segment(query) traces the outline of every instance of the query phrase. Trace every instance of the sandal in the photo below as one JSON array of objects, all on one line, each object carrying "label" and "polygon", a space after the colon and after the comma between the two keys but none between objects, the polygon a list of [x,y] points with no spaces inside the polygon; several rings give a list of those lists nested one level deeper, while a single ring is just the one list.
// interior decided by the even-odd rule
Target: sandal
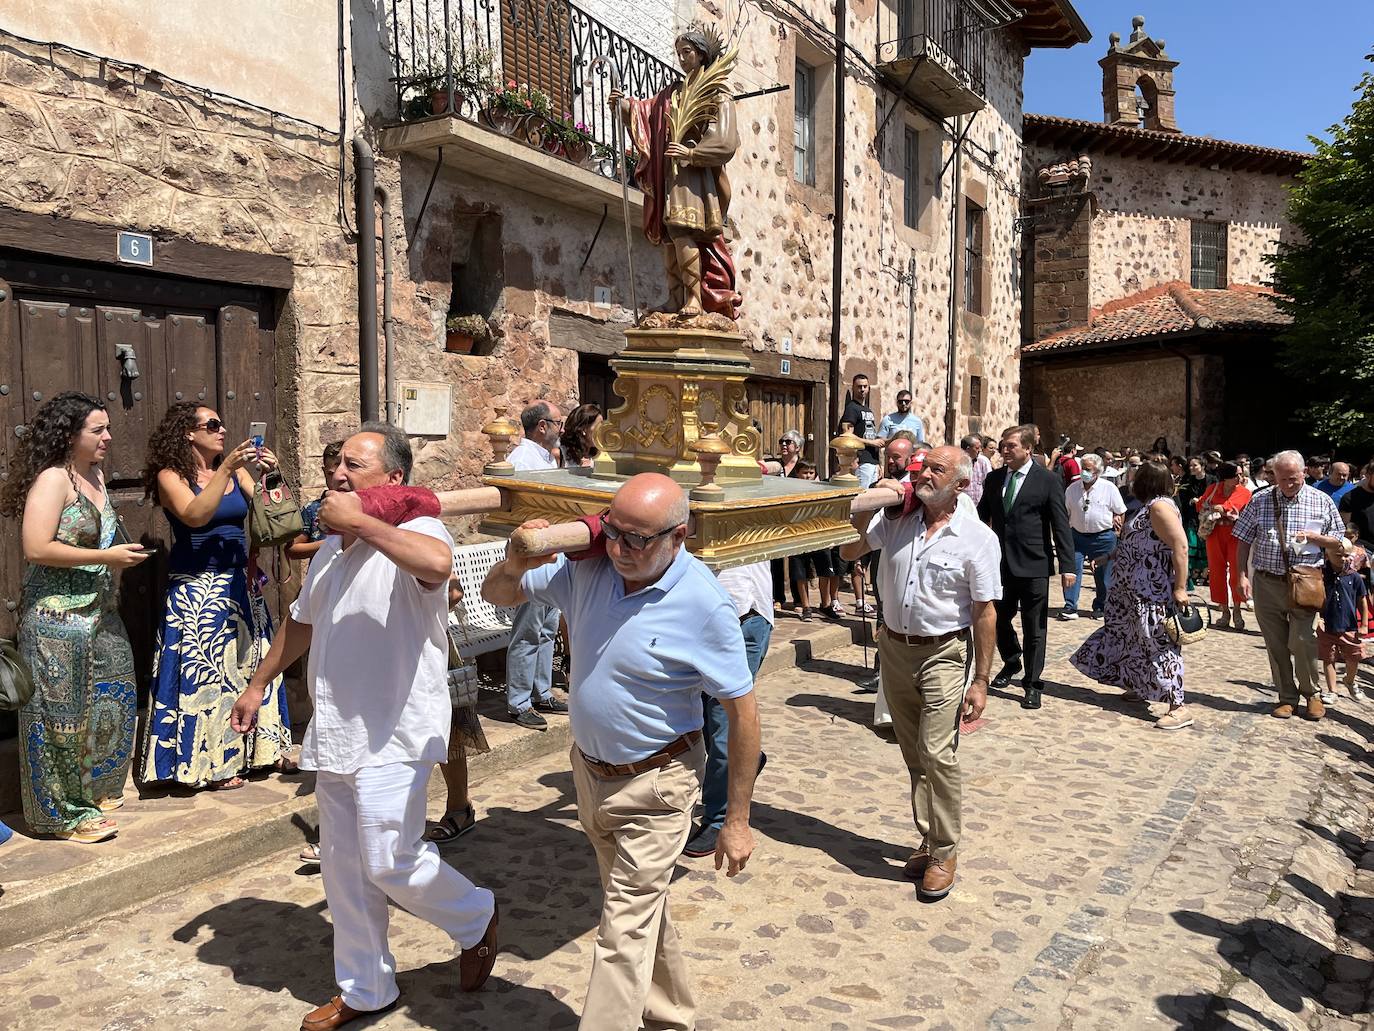
[{"label": "sandal", "polygon": [[96,807],[100,809],[101,812],[106,813],[117,811],[123,807],[125,803],[123,795],[117,797],[99,800],[95,802]]},{"label": "sandal", "polygon": [[246,781],[237,775],[228,779],[219,781],[213,781],[208,785],[208,789],[214,791],[222,791],[235,790],[246,786]]},{"label": "sandal", "polygon": [[276,766],[277,771],[285,775],[295,774],[301,772],[297,762],[287,757],[283,756],[277,761]]},{"label": "sandal", "polygon": [[321,860],[320,847],[318,843],[312,843],[306,845],[298,856],[298,860],[302,863],[309,865],[321,865]]},{"label": "sandal", "polygon": [[461,823],[452,812],[447,813],[426,836],[426,840],[439,845],[451,843],[475,828],[475,809],[470,802],[462,813],[464,819]]},{"label": "sandal", "polygon": [[118,828],[114,821],[108,820],[91,819],[82,822],[70,830],[55,832],[48,836],[54,839],[86,844],[92,844],[102,842],[113,838],[118,832]]}]

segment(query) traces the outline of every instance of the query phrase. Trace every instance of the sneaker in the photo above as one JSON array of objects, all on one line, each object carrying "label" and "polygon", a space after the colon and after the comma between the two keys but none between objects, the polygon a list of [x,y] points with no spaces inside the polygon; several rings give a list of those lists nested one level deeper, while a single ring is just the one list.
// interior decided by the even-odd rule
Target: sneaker
[{"label": "sneaker", "polygon": [[1096,620],[1100,620],[1104,619],[1104,609],[1093,608],[1088,614],[1090,619]]},{"label": "sneaker", "polygon": [[804,622],[813,622],[813,617],[812,610],[808,607],[804,607],[801,611],[800,620]]},{"label": "sneaker", "polygon": [[848,612],[837,598],[831,607],[833,614],[836,618],[844,617]]},{"label": "sneaker", "polygon": [[861,602],[855,605],[855,614],[867,616],[877,615],[877,609],[866,602]]},{"label": "sneaker", "polygon": [[1064,621],[1077,620],[1079,617],[1079,613],[1074,609],[1068,609],[1066,608],[1057,614],[1057,619]]},{"label": "sneaker", "polygon": [[1334,692],[1325,691],[1320,693],[1320,701],[1325,705],[1330,705],[1336,703],[1337,697]]},{"label": "sneaker", "polygon": [[551,695],[546,698],[539,698],[534,703],[533,708],[541,713],[567,714],[569,710],[567,703]]},{"label": "sneaker", "polygon": [[1363,691],[1359,686],[1351,685],[1348,690],[1349,696],[1352,701],[1360,702],[1368,699],[1370,696],[1367,691]]},{"label": "sneaker", "polygon": [[543,731],[547,729],[548,724],[545,718],[531,708],[518,713],[507,711],[514,723],[528,729]]},{"label": "sneaker", "polygon": [[829,619],[838,619],[840,614],[836,612],[833,605],[820,605],[816,611],[823,617]]},{"label": "sneaker", "polygon": [[1177,730],[1192,726],[1194,721],[1184,707],[1179,707],[1158,718],[1155,723],[1156,728],[1162,730]]},{"label": "sneaker", "polygon": [[858,682],[857,687],[859,693],[876,694],[879,688],[880,680],[880,676],[876,674]]}]

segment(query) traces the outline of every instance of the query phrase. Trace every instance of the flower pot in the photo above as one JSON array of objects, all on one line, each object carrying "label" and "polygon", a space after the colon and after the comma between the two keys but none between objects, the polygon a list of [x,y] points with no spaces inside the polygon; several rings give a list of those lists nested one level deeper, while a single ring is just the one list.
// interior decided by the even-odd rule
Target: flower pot
[{"label": "flower pot", "polygon": [[474,344],[474,338],[472,334],[455,331],[446,331],[445,351],[449,353],[468,354],[472,352]]},{"label": "flower pot", "polygon": [[577,139],[563,144],[563,156],[577,165],[585,167],[592,150],[590,142],[582,139]]},{"label": "flower pot", "polygon": [[496,131],[519,138],[523,125],[528,117],[527,113],[518,113],[493,105],[489,105],[480,109],[478,116],[478,121]]}]

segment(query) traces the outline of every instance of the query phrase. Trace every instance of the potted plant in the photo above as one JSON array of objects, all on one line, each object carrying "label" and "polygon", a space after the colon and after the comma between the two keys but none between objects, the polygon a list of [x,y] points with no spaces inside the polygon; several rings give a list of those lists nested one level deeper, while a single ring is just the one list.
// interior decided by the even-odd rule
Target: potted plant
[{"label": "potted plant", "polygon": [[581,121],[572,121],[568,114],[563,120],[552,123],[558,144],[557,153],[576,164],[585,166],[592,154],[594,145],[589,127]]},{"label": "potted plant", "polygon": [[446,333],[445,350],[450,353],[469,354],[476,345],[485,343],[490,339],[491,331],[486,319],[476,314],[453,314],[446,319]]},{"label": "potted plant", "polygon": [[479,119],[492,128],[527,142],[536,142],[546,122],[549,112],[549,101],[547,96],[527,83],[518,84],[513,80],[508,80],[503,88],[491,92],[485,105],[479,115]]}]

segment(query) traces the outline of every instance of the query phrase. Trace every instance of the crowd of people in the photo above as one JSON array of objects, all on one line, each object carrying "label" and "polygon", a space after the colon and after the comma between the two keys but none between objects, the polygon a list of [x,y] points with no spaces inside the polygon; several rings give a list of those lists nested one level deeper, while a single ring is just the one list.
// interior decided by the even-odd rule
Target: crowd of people
[{"label": "crowd of people", "polygon": [[[955,887],[961,829],[960,727],[1019,679],[1023,708],[1041,708],[1052,577],[1061,578],[1060,620],[1078,619],[1086,574],[1094,579],[1086,614],[1101,621],[1068,660],[1080,672],[1140,705],[1161,704],[1153,726],[1170,732],[1190,727],[1181,625],[1196,583],[1208,583],[1219,629],[1245,630],[1248,611],[1260,627],[1278,697],[1273,716],[1321,719],[1337,688],[1339,662],[1350,698],[1370,625],[1367,549],[1374,537],[1374,462],[1352,483],[1349,467],[1282,451],[1266,461],[1173,455],[1162,437],[1145,453],[1085,450],[1066,437],[1047,452],[1035,425],[932,447],[905,391],[882,420],[869,410],[867,378],[856,377],[842,422],[865,442],[852,470],[866,489],[889,491],[874,514],[854,514],[855,544],[713,573],[687,551],[688,498],[669,476],[645,472],[622,483],[606,513],[585,518],[592,546],[574,555],[504,558],[485,578],[483,598],[517,610],[507,658],[506,706],[513,723],[539,731],[552,713],[569,717],[578,817],[597,859],[604,894],[582,1028],[692,1027],[695,1005],[686,960],[669,916],[668,891],[678,860],[711,856],[731,877],[745,869],[754,848],[749,818],[754,782],[766,762],[753,686],[787,596],[801,621],[845,617],[841,589],[854,591],[854,613],[879,617],[874,722],[891,724],[909,774],[916,845],[903,870],[924,900],[941,900]],[[458,601],[453,542],[430,492],[410,487],[411,446],[396,427],[372,423],[324,450],[325,492],[302,510],[304,528],[285,553],[308,564],[301,590],[275,633],[245,523],[257,476],[277,468],[277,456],[257,437],[233,445],[218,413],[200,404],[173,404],[149,439],[143,485],[172,530],[168,584],[145,729],[137,744],[133,655],[114,604],[114,573],[147,561],[151,551],[120,527],[100,466],[111,443],[109,414],[97,399],[68,391],[47,402],[33,419],[0,497],[0,512],[21,519],[26,569],[18,645],[36,688],[21,712],[23,812],[31,833],[88,844],[111,839],[131,766],[139,783],[234,791],[256,770],[296,771],[283,673],[304,656],[313,712],[302,741],[298,768],[315,771],[321,838],[301,858],[320,863],[333,925],[337,995],[303,1018],[302,1031],[328,1030],[391,1008],[400,998],[386,932],[388,899],[445,930],[459,946],[460,988],[478,990],[495,965],[500,910],[494,895],[442,860],[436,846],[472,830],[477,817],[467,793],[466,751],[488,747],[474,710],[451,700],[449,612]],[[536,400],[520,413],[524,436],[509,458],[520,472],[592,465],[599,410]],[[766,473],[814,480],[799,431],[786,431]],[[437,763],[449,789],[444,819],[426,831],[426,787]],[[562,629],[570,656],[568,702],[552,691],[553,642]]]}]

